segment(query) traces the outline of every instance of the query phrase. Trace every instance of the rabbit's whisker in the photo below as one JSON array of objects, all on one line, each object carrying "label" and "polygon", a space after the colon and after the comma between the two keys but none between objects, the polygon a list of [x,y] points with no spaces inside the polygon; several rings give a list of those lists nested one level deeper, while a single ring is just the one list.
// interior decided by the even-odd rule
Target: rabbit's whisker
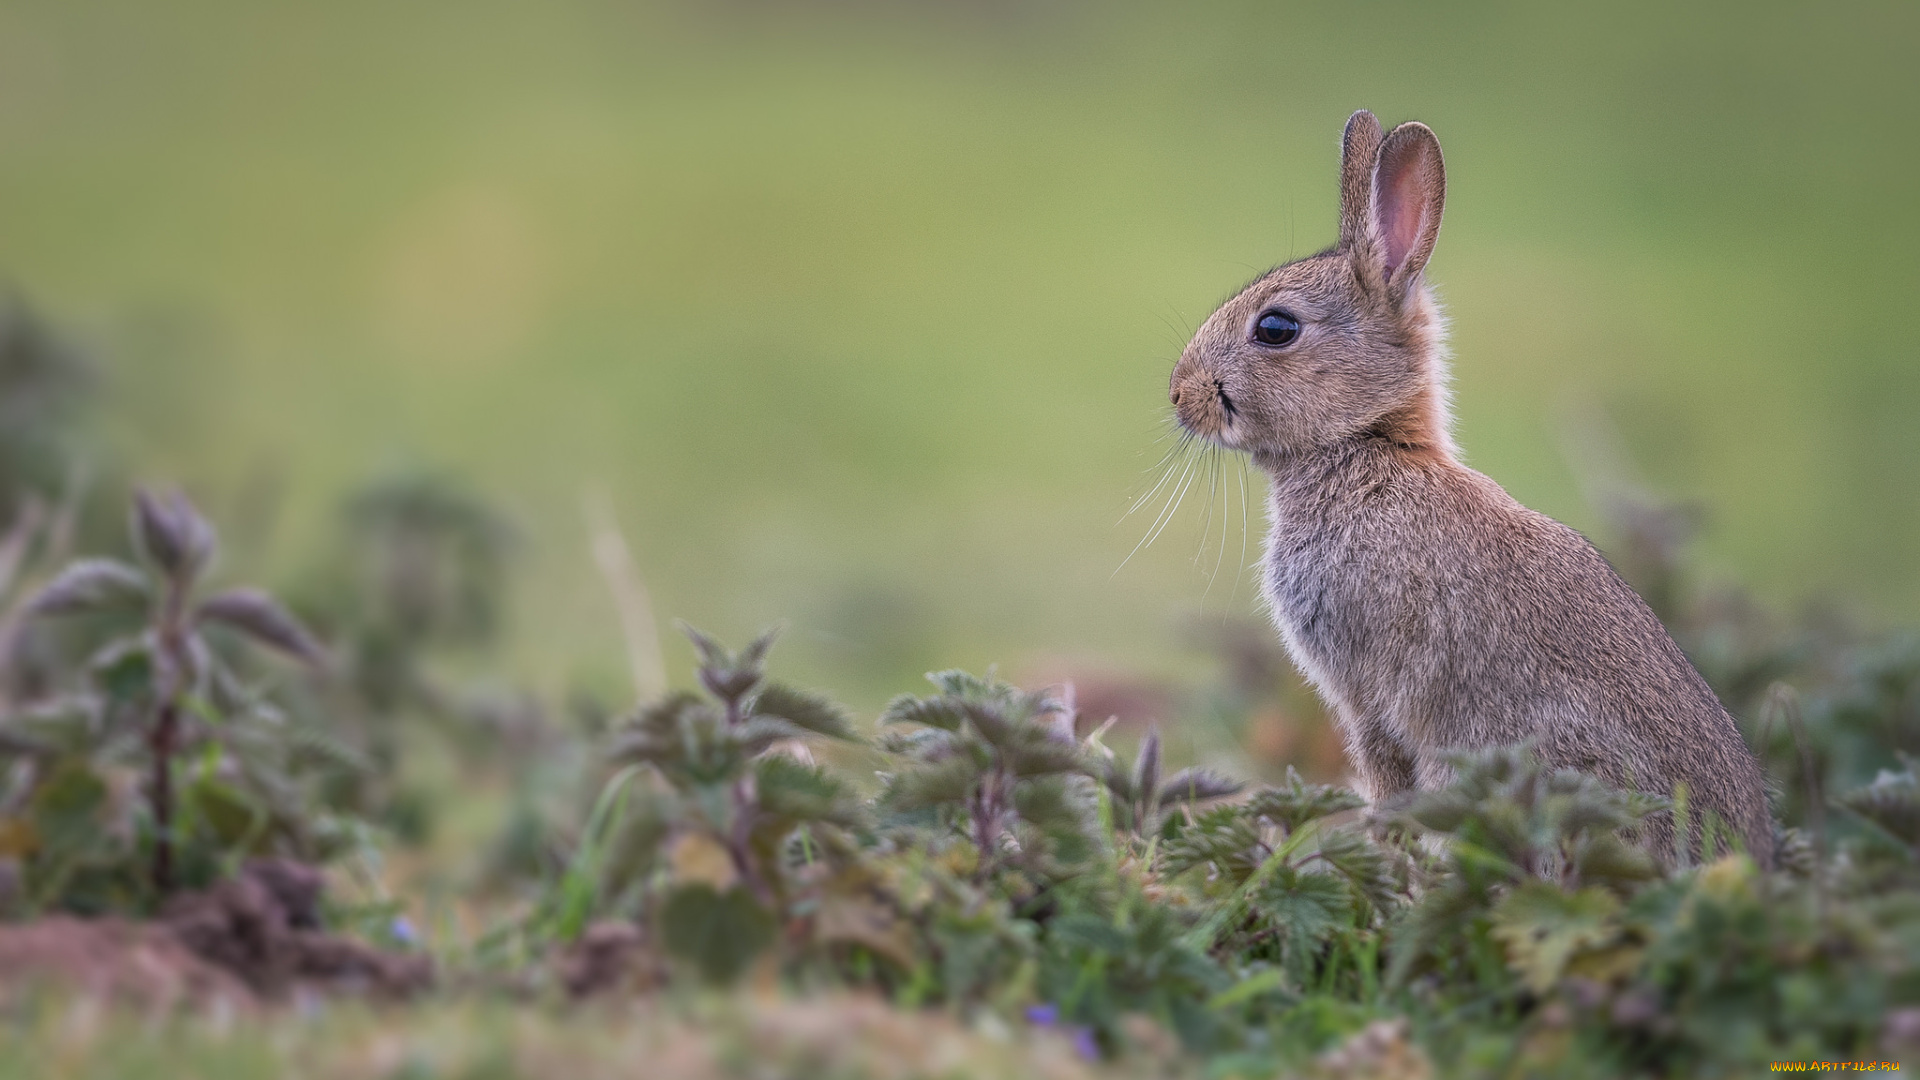
[{"label": "rabbit's whisker", "polygon": [[1168,507],[1147,539],[1146,543],[1149,547],[1157,537],[1174,518],[1197,477],[1197,470],[1193,467],[1198,459],[1190,460],[1182,483],[1171,498]]},{"label": "rabbit's whisker", "polygon": [[1242,526],[1242,541],[1240,557],[1229,602],[1229,609],[1237,597],[1237,588],[1247,563],[1246,551],[1249,528],[1249,513],[1246,482],[1248,463],[1244,457],[1237,460]]},{"label": "rabbit's whisker", "polygon": [[1122,520],[1136,512],[1156,495],[1173,473],[1176,457],[1189,448],[1191,436],[1183,431],[1180,439],[1168,449],[1159,462],[1151,469],[1161,471],[1160,479],[1151,489],[1134,501],[1122,515]]},{"label": "rabbit's whisker", "polygon": [[[1228,525],[1231,519],[1230,507],[1223,507],[1221,516],[1222,522],[1222,530],[1214,568],[1209,580],[1208,591],[1210,591],[1223,565],[1227,542]],[[1237,464],[1227,464],[1222,454],[1222,462],[1216,468],[1217,475],[1222,469],[1235,468]],[[1224,501],[1226,497],[1225,484],[1221,482],[1221,496]]]},{"label": "rabbit's whisker", "polygon": [[1202,536],[1195,553],[1195,565],[1198,566],[1210,536],[1218,490],[1219,468],[1219,456],[1216,447],[1209,447],[1205,452],[1203,471],[1207,473],[1208,485],[1208,498]]},{"label": "rabbit's whisker", "polygon": [[[1157,516],[1153,525],[1149,527],[1148,532],[1116,569],[1112,576],[1116,576],[1139,551],[1149,546],[1170,519],[1191,477],[1196,460],[1192,454],[1186,454],[1184,467],[1168,496],[1166,504]],[[1183,439],[1180,445],[1181,450],[1191,450],[1191,440]],[[1168,475],[1173,475],[1170,468]],[[1160,485],[1156,485],[1156,492]]]},{"label": "rabbit's whisker", "polygon": [[[1195,561],[1196,567],[1204,557],[1204,551],[1210,534],[1215,505],[1222,493],[1222,471],[1225,459],[1220,447],[1216,446],[1210,449],[1210,468],[1207,519],[1208,527],[1204,530],[1199,547],[1196,551]],[[1220,554],[1208,576],[1208,582],[1201,599],[1203,605],[1217,581],[1218,574],[1224,554],[1228,524],[1231,519],[1223,508],[1220,515],[1222,529],[1219,544]]]}]

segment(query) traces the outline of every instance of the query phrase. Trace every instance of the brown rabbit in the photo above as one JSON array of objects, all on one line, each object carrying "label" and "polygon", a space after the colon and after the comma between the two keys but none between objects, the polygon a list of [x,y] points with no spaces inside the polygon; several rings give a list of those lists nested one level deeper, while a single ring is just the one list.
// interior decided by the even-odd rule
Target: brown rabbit
[{"label": "brown rabbit", "polygon": [[[1772,862],[1773,831],[1760,769],[1733,720],[1648,607],[1579,533],[1516,502],[1497,483],[1460,463],[1450,436],[1444,323],[1422,272],[1437,240],[1446,188],[1441,149],[1429,127],[1407,122],[1385,136],[1372,113],[1360,111],[1346,125],[1343,142],[1340,237],[1336,247],[1267,272],[1221,306],[1197,332],[1172,373],[1170,397],[1185,428],[1225,447],[1246,451],[1272,479],[1263,590],[1289,653],[1332,708],[1364,791],[1376,801],[1448,781],[1448,752],[1529,740],[1548,765],[1584,769],[1616,785],[1665,795],[1684,782],[1695,827],[1709,811],[1733,829],[1762,864]],[[1673,839],[1672,819],[1663,815],[1648,824],[1656,847]]]}]

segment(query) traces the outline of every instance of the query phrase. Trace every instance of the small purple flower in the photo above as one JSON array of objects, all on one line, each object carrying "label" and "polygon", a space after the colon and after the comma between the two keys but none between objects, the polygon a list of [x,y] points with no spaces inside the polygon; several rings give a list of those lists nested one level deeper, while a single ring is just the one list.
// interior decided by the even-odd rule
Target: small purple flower
[{"label": "small purple flower", "polygon": [[[1097,1062],[1103,1058],[1092,1026],[1078,1025],[1065,1029],[1077,1054],[1086,1060]],[[1060,1029],[1061,1014],[1058,1006],[1052,1003],[1042,1003],[1028,1006],[1025,1011],[1026,1020],[1039,1028]]]},{"label": "small purple flower", "polygon": [[418,933],[409,919],[403,915],[393,917],[389,927],[389,932],[394,939],[404,945],[410,946],[417,945],[419,941]]}]

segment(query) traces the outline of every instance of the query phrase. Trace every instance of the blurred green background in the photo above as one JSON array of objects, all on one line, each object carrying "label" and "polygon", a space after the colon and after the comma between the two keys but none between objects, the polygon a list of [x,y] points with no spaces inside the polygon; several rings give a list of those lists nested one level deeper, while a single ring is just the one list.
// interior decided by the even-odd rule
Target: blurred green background
[{"label": "blurred green background", "polygon": [[1783,604],[1826,595],[1882,622],[1920,616],[1920,367],[1912,312],[1920,279],[1919,6],[921,3],[166,4],[7,1],[0,5],[0,271],[98,356],[110,395],[99,420],[146,480],[181,480],[229,530],[233,571],[290,582],[317,557],[345,492],[383,470],[442,468],[503,499],[525,530],[510,674],[545,686],[624,679],[618,620],[588,553],[582,497],[605,492],[663,617],[684,616],[733,640],[776,617],[791,619],[784,669],[869,707],[933,666],[1110,669],[1174,676],[1194,665],[1190,626],[1255,610],[1236,472],[1208,516],[1199,490],[1160,539],[1114,573],[1152,523],[1153,509],[1121,519],[1165,445],[1165,375],[1190,329],[1249,276],[1333,239],[1338,132],[1353,108],[1430,123],[1444,143],[1452,190],[1432,276],[1453,316],[1459,437],[1471,462],[1534,507],[1592,529],[1578,462],[1620,456],[1649,485],[1707,507],[1706,563]]}]

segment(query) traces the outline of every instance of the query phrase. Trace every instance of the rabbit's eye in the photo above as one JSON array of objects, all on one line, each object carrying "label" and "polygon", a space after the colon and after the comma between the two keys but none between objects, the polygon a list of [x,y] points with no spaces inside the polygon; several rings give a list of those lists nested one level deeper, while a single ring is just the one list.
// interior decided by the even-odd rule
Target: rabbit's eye
[{"label": "rabbit's eye", "polygon": [[1253,329],[1253,336],[1256,341],[1267,346],[1283,346],[1290,343],[1297,337],[1300,330],[1300,321],[1283,311],[1271,309],[1260,316]]}]

